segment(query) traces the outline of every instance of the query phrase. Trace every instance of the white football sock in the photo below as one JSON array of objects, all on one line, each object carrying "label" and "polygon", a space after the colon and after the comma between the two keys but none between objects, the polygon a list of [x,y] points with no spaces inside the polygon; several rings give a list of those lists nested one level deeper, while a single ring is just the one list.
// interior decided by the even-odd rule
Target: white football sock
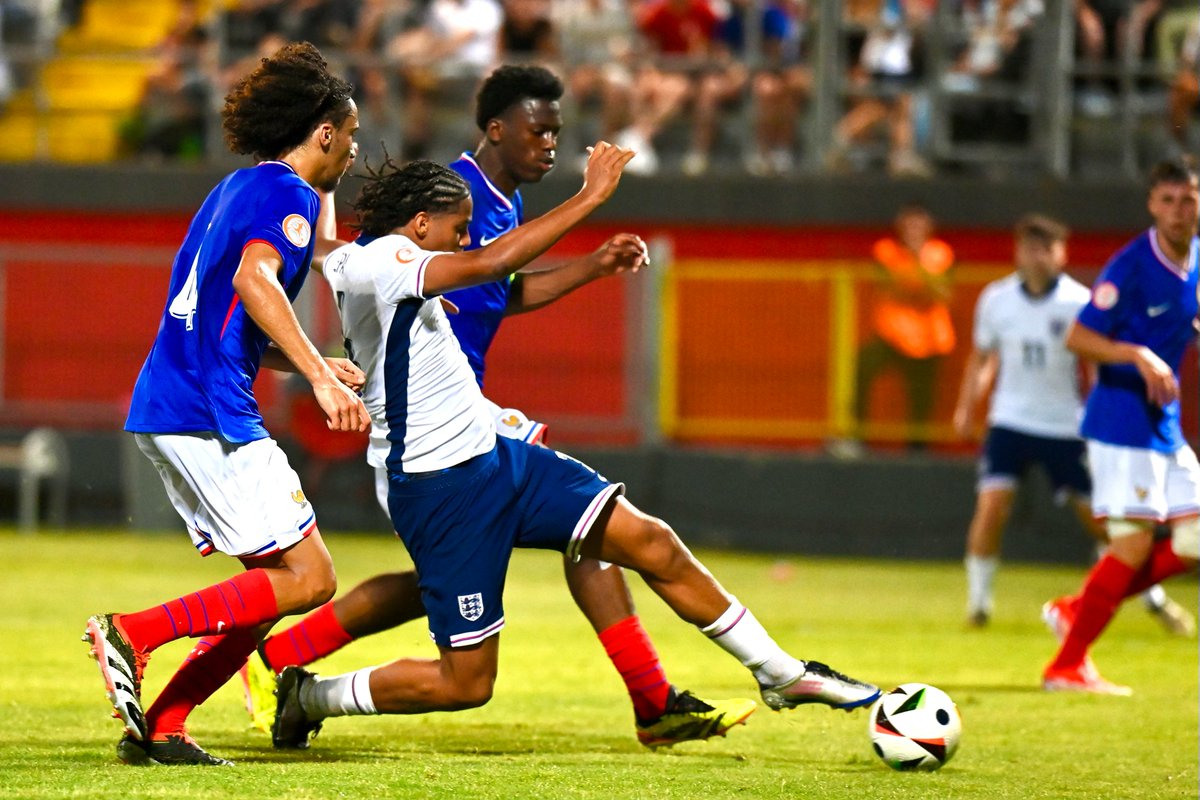
[{"label": "white football sock", "polygon": [[300,692],[300,704],[309,718],[314,720],[343,715],[369,715],[377,713],[369,687],[369,677],[375,667],[368,667],[353,672],[327,678],[313,677],[302,686]]},{"label": "white football sock", "polygon": [[749,610],[733,599],[731,605],[717,620],[701,629],[703,633],[749,668],[760,686],[776,686],[791,681],[805,672],[805,663],[787,654],[772,638]]},{"label": "white football sock", "polygon": [[968,554],[964,560],[967,575],[968,589],[968,612],[982,611],[990,614],[993,607],[993,588],[995,576],[1000,559],[996,556],[977,556]]}]

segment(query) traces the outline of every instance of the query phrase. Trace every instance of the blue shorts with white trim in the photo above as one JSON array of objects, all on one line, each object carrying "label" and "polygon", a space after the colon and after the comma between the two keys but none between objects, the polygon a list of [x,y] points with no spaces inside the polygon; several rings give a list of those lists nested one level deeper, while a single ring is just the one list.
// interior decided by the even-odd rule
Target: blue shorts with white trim
[{"label": "blue shorts with white trim", "polygon": [[1048,476],[1055,493],[1070,492],[1086,498],[1091,494],[1092,482],[1087,469],[1084,442],[1079,439],[1066,439],[1037,436],[994,425],[988,433],[979,467],[980,488],[1014,486],[1032,465],[1040,464]]},{"label": "blue shorts with white trim", "polygon": [[504,627],[502,599],[506,573],[512,550],[517,547],[556,550],[574,557],[588,531],[615,494],[623,493],[624,485],[610,483],[589,467],[561,453],[498,436],[495,449],[447,470],[418,476],[389,474],[388,506],[392,522],[414,561],[433,639],[441,647],[464,647],[477,644]]}]

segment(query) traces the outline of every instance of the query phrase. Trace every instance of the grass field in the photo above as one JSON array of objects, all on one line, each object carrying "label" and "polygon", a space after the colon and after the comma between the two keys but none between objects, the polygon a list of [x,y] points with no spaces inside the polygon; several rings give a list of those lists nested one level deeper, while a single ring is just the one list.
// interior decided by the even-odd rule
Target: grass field
[{"label": "grass field", "polygon": [[[1167,637],[1137,605],[1124,609],[1093,653],[1106,678],[1134,686],[1133,698],[1048,695],[1037,689],[1040,670],[1054,648],[1037,615],[1042,600],[1076,588],[1084,569],[1009,565],[1001,572],[998,617],[986,633],[961,628],[962,580],[960,565],[824,560],[701,553],[707,564],[796,656],[824,659],[839,669],[885,686],[920,680],[946,689],[960,706],[966,731],[958,755],[938,774],[899,774],[885,768],[870,752],[864,710],[849,715],[816,707],[778,714],[762,708],[727,738],[650,754],[634,740],[631,711],[619,679],[565,590],[557,558],[545,553],[518,553],[510,574],[499,681],[493,702],[480,710],[416,717],[333,719],[307,753],[274,752],[264,735],[248,732],[239,687],[227,686],[193,715],[191,731],[208,750],[237,761],[236,768],[129,768],[113,757],[119,726],[109,718],[99,676],[79,637],[88,614],[137,609],[229,575],[227,558],[198,559],[182,535],[144,536],[88,531],[26,537],[2,530],[0,552],[5,568],[0,640],[0,798],[392,798],[909,798],[1004,800],[1197,797],[1197,643]],[[674,683],[711,697],[755,696],[751,679],[735,661],[675,618],[635,580],[640,611]],[[344,589],[375,572],[408,565],[403,548],[389,536],[334,535],[327,536]],[[352,644],[316,667],[326,674],[433,650],[422,623]],[[173,643],[154,654],[147,674],[146,694],[153,697],[186,652],[186,643]],[[1195,608],[1197,585],[1194,580],[1173,583],[1171,594]]]}]

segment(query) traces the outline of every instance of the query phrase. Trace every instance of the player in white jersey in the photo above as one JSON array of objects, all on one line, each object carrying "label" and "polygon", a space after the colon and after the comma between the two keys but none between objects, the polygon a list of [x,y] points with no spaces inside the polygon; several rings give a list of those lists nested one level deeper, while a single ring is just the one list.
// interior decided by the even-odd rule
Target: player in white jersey
[{"label": "player in white jersey", "polygon": [[464,245],[472,207],[466,184],[445,169],[422,161],[380,176],[356,203],[368,239],[339,264],[340,252],[329,265],[344,270],[347,286],[372,286],[383,341],[382,374],[388,442],[389,508],[394,527],[412,556],[439,659],[432,661],[408,659],[323,680],[298,667],[287,667],[280,677],[273,741],[278,747],[302,747],[327,716],[455,710],[483,705],[490,699],[498,667],[499,633],[505,625],[502,600],[505,571],[514,546],[556,550],[572,557],[595,558],[635,569],[682,619],[691,622],[753,672],[765,702],[775,710],[813,703],[849,710],[870,704],[881,695],[877,687],[848,678],[815,661],[799,661],[782,650],[748,610],[727,593],[663,522],[642,513],[622,497],[624,489],[562,453],[495,435],[493,417],[451,332],[438,297],[453,288],[494,280],[516,270],[542,252],[611,193],[631,153],[601,142],[589,157],[583,190],[563,205],[476,251],[453,253]]},{"label": "player in white jersey", "polygon": [[[993,610],[994,580],[999,563],[1001,542],[1021,476],[1032,466],[1039,463],[1051,481],[1058,502],[1068,502],[1086,531],[1100,543],[1106,540],[1104,527],[1091,516],[1091,481],[1086,468],[1084,443],[1077,431],[1082,410],[1080,361],[1065,347],[1065,333],[1090,296],[1090,290],[1062,272],[1067,260],[1067,228],[1057,221],[1041,215],[1027,215],[1014,228],[1015,273],[988,285],[980,295],[975,311],[974,348],[968,360],[954,416],[955,431],[966,438],[975,434],[974,409],[991,386],[988,431],[981,459],[976,508],[968,531],[965,562],[968,588],[967,623],[975,628],[987,625]],[[1170,631],[1187,632],[1191,616],[1156,586],[1147,591],[1147,606]]]}]

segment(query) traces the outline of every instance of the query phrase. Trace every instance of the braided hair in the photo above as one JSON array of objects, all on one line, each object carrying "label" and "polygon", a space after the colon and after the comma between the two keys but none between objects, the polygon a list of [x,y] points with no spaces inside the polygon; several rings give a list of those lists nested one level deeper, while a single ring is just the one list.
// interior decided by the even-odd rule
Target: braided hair
[{"label": "braided hair", "polygon": [[261,62],[255,70],[240,80],[225,98],[225,104],[221,112],[226,141],[233,153],[253,155],[263,160],[276,158],[301,145],[313,130],[326,121],[339,127],[350,113],[352,85],[329,73],[327,63],[314,45],[304,42],[288,44]]},{"label": "braided hair", "polygon": [[426,160],[413,161],[401,167],[385,154],[385,160],[378,170],[372,169],[369,164],[363,164],[366,170],[365,183],[353,206],[358,215],[358,220],[353,227],[371,236],[383,236],[406,224],[422,211],[432,215],[451,210],[470,196],[469,186],[464,179],[448,167]]},{"label": "braided hair", "polygon": [[532,98],[551,102],[559,100],[564,92],[563,83],[554,73],[544,67],[532,65],[506,65],[498,68],[486,79],[479,91],[476,101],[476,124],[481,131],[486,131],[489,121],[499,117],[523,100]]}]

